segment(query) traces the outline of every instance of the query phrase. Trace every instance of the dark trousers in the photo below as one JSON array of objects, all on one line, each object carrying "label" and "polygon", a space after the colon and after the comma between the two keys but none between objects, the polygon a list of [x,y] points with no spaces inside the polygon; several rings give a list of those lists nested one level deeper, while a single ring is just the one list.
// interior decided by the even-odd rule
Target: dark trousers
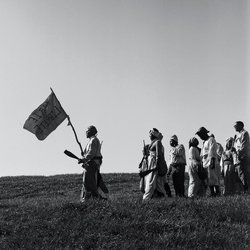
[{"label": "dark trousers", "polygon": [[238,176],[242,183],[245,191],[249,190],[250,186],[250,159],[248,156],[240,161],[240,164],[236,166],[236,169]]},{"label": "dark trousers", "polygon": [[176,164],[173,168],[172,176],[173,184],[175,191],[176,196],[180,196],[181,197],[185,196],[185,189],[184,185],[185,177],[185,165],[183,164]]},{"label": "dark trousers", "polygon": [[97,176],[97,187],[98,187],[106,194],[110,193],[109,192],[107,187],[102,178],[102,174],[101,176],[100,171],[98,171]]},{"label": "dark trousers", "polygon": [[214,186],[209,186],[210,190],[210,196],[212,197],[216,196],[220,196],[220,192],[221,194],[220,190],[220,186],[216,185],[212,185]]},{"label": "dark trousers", "polygon": [[167,182],[164,184],[164,188],[168,197],[172,197],[171,190],[169,185]]},{"label": "dark trousers", "polygon": [[91,161],[86,165],[84,166],[83,179],[83,185],[81,195],[81,199],[85,200],[91,198],[91,197],[96,198],[99,196],[98,193],[97,182],[97,178],[99,170],[97,165],[95,162]]}]

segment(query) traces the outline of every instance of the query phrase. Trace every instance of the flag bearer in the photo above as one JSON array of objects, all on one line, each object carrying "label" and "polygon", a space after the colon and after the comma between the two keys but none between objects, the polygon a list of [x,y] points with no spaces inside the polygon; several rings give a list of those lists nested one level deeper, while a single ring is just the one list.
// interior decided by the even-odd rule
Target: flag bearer
[{"label": "flag bearer", "polygon": [[[83,152],[81,161],[80,159],[78,164],[82,163],[84,168],[83,175],[83,185],[81,195],[81,202],[85,202],[87,200],[91,198],[100,198],[100,196],[98,192],[98,186],[100,186],[101,185],[97,182],[102,182],[101,184],[104,184],[102,180],[100,177],[100,167],[102,163],[101,144],[98,138],[97,137],[97,130],[95,126],[89,126],[87,129],[86,133],[86,137],[90,139],[86,147]],[[108,190],[105,191],[108,192]]]}]

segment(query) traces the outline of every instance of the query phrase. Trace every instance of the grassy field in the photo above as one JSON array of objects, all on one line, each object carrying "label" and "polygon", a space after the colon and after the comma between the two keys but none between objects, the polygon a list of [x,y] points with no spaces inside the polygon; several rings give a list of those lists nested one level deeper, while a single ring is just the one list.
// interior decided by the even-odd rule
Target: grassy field
[{"label": "grassy field", "polygon": [[5,177],[0,178],[0,249],[250,249],[250,195],[228,197],[204,198],[195,200],[177,198],[157,199],[145,204],[141,202],[142,195],[139,190],[139,178],[137,174],[104,174],[103,177],[110,191],[110,201],[92,201],[87,204],[79,205],[79,197],[82,181],[80,175],[62,175],[46,177],[40,176]]}]

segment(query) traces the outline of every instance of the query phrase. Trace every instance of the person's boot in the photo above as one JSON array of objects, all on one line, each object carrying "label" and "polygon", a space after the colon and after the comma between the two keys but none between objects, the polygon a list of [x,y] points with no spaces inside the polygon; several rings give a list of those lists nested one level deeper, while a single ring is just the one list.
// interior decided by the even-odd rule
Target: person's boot
[{"label": "person's boot", "polygon": [[172,197],[171,190],[168,183],[167,182],[164,184],[164,188],[168,197]]},{"label": "person's boot", "polygon": [[84,203],[91,198],[91,192],[89,192],[85,191],[84,196],[80,199],[80,203]]},{"label": "person's boot", "polygon": [[215,194],[214,186],[209,186],[210,190],[210,197],[215,197],[216,193]]},{"label": "person's boot", "polygon": [[220,187],[217,185],[215,186],[216,196],[220,196],[221,194]]}]

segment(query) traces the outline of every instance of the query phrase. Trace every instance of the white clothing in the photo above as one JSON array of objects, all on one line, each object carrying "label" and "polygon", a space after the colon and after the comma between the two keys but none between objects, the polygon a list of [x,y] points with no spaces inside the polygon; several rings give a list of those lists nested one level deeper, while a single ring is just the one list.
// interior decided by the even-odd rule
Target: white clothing
[{"label": "white clothing", "polygon": [[197,147],[193,147],[192,145],[189,150],[189,159],[188,166],[189,182],[188,193],[188,197],[194,197],[198,196],[199,190],[200,192],[202,182],[200,178],[198,176],[198,168],[200,163],[201,165],[201,161],[199,151]]},{"label": "white clothing", "polygon": [[[155,190],[159,191],[161,193],[166,197],[166,192],[164,188],[164,186],[165,178],[163,177],[158,176],[158,171],[152,171],[151,173],[147,174],[144,178],[144,184],[145,192],[143,196],[143,200],[146,201],[150,200],[151,199],[153,195]],[[150,153],[148,157],[148,170],[156,168],[156,154],[154,151],[150,151]]]},{"label": "white clothing", "polygon": [[[220,167],[217,156],[217,145],[216,140],[212,137],[211,136],[205,141],[204,142],[201,152],[202,163],[204,168],[207,168],[208,174],[208,185],[211,186],[220,185]],[[215,163],[215,167],[213,169],[212,166],[212,158],[214,158]]]}]

